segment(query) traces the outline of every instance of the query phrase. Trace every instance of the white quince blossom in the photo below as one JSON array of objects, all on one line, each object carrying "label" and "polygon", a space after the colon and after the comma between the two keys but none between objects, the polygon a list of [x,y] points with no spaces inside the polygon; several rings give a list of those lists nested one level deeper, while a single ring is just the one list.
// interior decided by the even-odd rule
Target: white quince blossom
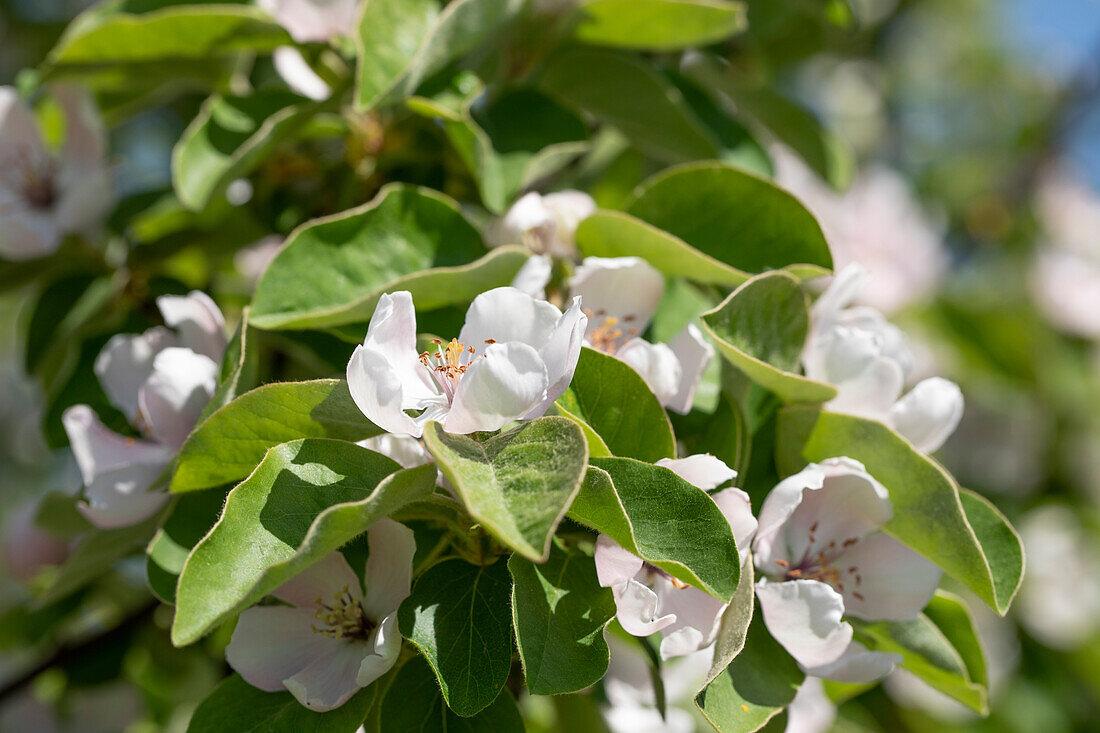
[{"label": "white quince blossom", "polygon": [[784,733],[825,733],[832,729],[837,716],[837,707],[826,694],[822,680],[816,677],[809,676],[804,679],[791,703],[787,707],[787,722]]},{"label": "white quince blossom", "polygon": [[527,246],[534,254],[573,259],[577,254],[575,235],[578,225],[596,210],[596,203],[587,193],[575,190],[567,190],[544,195],[534,192],[527,193],[515,202],[506,213],[491,224],[486,233],[486,241],[489,247],[497,247],[511,244]]},{"label": "white quince blossom", "polygon": [[571,295],[580,297],[589,320],[586,335],[586,345],[613,356],[630,365],[641,375],[664,407],[682,414],[690,411],[697,386],[707,365],[714,355],[714,350],[694,323],[688,323],[668,344],[653,344],[638,336],[646,329],[664,293],[664,277],[645,260],[635,257],[602,258],[588,257],[583,260],[571,281]]},{"label": "white quince blossom", "polygon": [[[387,432],[420,437],[428,421],[439,421],[447,432],[460,433],[498,430],[514,420],[539,418],[564,391],[573,377],[587,321],[577,299],[564,314],[554,306],[508,286],[481,293],[470,305],[459,338],[435,344],[433,352],[416,352],[416,319],[411,295],[407,290],[381,296],[362,345],[356,347],[347,367],[347,378],[351,395],[365,416]],[[405,410],[423,411],[413,418]]]},{"label": "white quince blossom", "polygon": [[763,502],[752,552],[760,579],[755,587],[763,619],[770,633],[810,675],[843,682],[869,682],[885,676],[901,659],[899,655],[870,651],[853,639],[853,628],[843,617],[850,616],[871,621],[901,621],[915,619],[931,598],[942,574],[939,568],[880,530],[892,517],[893,510],[886,488],[866,472],[861,463],[842,456],[812,465],[780,482]]},{"label": "white quince blossom", "polygon": [[874,276],[860,295],[860,302],[890,314],[931,294],[947,272],[948,260],[940,229],[925,215],[903,176],[885,167],[874,167],[858,176],[844,193],[839,193],[828,186],[795,155],[780,145],[770,150],[776,167],[776,181],[797,197],[817,219],[834,255],[835,266],[838,271],[855,262],[867,268]]},{"label": "white quince blossom", "polygon": [[161,296],[156,302],[168,327],[154,327],[141,334],[117,334],[110,339],[96,359],[94,370],[107,397],[146,438],[137,439],[120,435],[107,428],[87,405],[76,405],[65,411],[62,420],[85,485],[85,500],[77,506],[93,524],[105,528],[128,526],[152,516],[168,499],[167,493],[148,490],[182,445],[216,390],[219,364],[226,345],[223,316],[209,296],[195,290],[186,296]]},{"label": "white quince blossom", "polygon": [[410,593],[415,540],[412,531],[391,519],[381,519],[367,529],[369,553],[364,576],[365,594],[356,574],[340,552],[332,553],[275,590],[271,595],[291,605],[253,607],[242,613],[226,652],[227,662],[250,684],[269,693],[286,689],[303,705],[314,711],[329,711],[343,704],[354,694],[386,673],[396,663],[402,644],[397,625],[397,610]]},{"label": "white quince blossom", "polygon": [[[357,23],[360,0],[258,0],[258,5],[288,31],[292,38],[299,43],[326,42],[334,37],[351,34]],[[283,46],[275,49],[272,59],[275,69],[293,91],[317,101],[328,99],[332,92],[330,86],[315,73],[297,48],[290,46]]]},{"label": "white quince blossom", "polygon": [[45,144],[33,112],[13,87],[0,87],[0,257],[12,260],[25,260],[54,253],[64,235],[82,231],[96,224],[110,207],[113,200],[110,170],[106,162],[107,134],[90,97],[85,91],[71,85],[55,85],[50,91],[65,117],[64,142],[60,150],[51,150]]},{"label": "white quince blossom", "polygon": [[957,385],[943,378],[933,377],[923,380],[902,397],[902,391],[913,366],[913,358],[902,331],[886,321],[880,312],[868,306],[848,307],[866,283],[867,272],[857,265],[850,265],[835,276],[831,284],[812,306],[810,333],[803,356],[806,377],[831,384],[837,388],[838,395],[824,406],[829,410],[882,421],[893,428],[922,452],[930,453],[938,449],[956,428],[963,413],[963,396]]},{"label": "white quince blossom", "polygon": [[[618,619],[624,630],[633,635],[643,637],[662,632],[660,653],[663,660],[689,654],[710,645],[715,639],[722,612],[727,604],[698,589],[686,584],[629,552],[609,537],[601,534],[597,539],[594,556],[600,586],[611,588],[615,599]],[[668,468],[685,480],[704,490],[714,489],[735,477],[737,473],[712,455],[700,454],[680,459],[662,459],[655,464]],[[756,526],[747,494],[739,489],[730,487],[713,494],[712,498],[729,522],[739,549],[746,549]]]},{"label": "white quince blossom", "polygon": [[612,733],[691,733],[695,730],[694,715],[694,695],[705,681],[713,655],[713,646],[663,663],[660,672],[666,700],[665,716],[659,711],[648,661],[640,647],[610,633],[604,632],[610,651],[610,662],[603,683],[607,701],[602,711],[605,722]]}]

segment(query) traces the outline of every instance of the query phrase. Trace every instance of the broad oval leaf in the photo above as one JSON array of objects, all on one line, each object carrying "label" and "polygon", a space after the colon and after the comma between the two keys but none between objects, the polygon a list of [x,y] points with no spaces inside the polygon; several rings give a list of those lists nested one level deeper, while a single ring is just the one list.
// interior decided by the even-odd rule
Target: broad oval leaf
[{"label": "broad oval leaf", "polygon": [[428,189],[393,183],[383,188],[375,199],[361,207],[307,223],[292,233],[257,285],[252,305],[251,322],[257,328],[319,328],[368,321],[381,294],[398,290],[411,290],[418,308],[426,310],[468,301],[484,290],[508,284],[529,255],[518,248],[500,248],[487,253],[479,232],[463,217],[452,199]]},{"label": "broad oval leaf", "polygon": [[745,6],[741,3],[724,0],[590,0],[575,10],[576,22],[574,36],[577,40],[598,45],[654,51],[676,50],[716,43],[746,28]]},{"label": "broad oval leaf", "polygon": [[657,174],[642,184],[625,207],[626,212],[678,238],[709,256],[747,273],[755,273],[797,265],[799,276],[824,275],[833,265],[826,241],[816,220],[793,196],[765,180],[728,164],[716,160],[680,165]]},{"label": "broad oval leaf", "polygon": [[459,717],[447,707],[431,668],[423,658],[417,657],[408,661],[398,672],[382,705],[379,721],[379,731],[399,731],[403,733],[436,733],[443,730],[449,733],[524,733],[525,728],[519,709],[509,691],[503,689],[490,705],[471,717]]},{"label": "broad oval leaf", "polygon": [[178,579],[189,553],[217,522],[221,515],[230,486],[222,489],[188,493],[180,496],[175,502],[166,518],[146,550],[146,576],[150,588],[161,601],[174,605]]},{"label": "broad oval leaf", "polygon": [[324,379],[302,382],[271,383],[247,392],[214,412],[196,428],[182,447],[171,485],[172,492],[186,492],[222,485],[245,477],[254,469],[269,449],[281,443],[305,437],[328,438],[357,441],[379,434],[380,430],[366,419],[353,402],[345,380]]},{"label": "broad oval leaf", "polygon": [[544,417],[487,438],[446,433],[438,423],[430,423],[424,433],[425,444],[472,516],[504,543],[529,559],[540,561],[547,559],[553,534],[581,485],[587,464],[587,445],[581,430],[572,421],[559,417]]},{"label": "broad oval leaf", "polygon": [[576,551],[569,551],[554,545],[545,563],[534,563],[515,554],[507,563],[513,579],[512,602],[513,622],[528,689],[535,695],[555,695],[579,691],[596,683],[606,672],[609,662],[609,650],[602,631],[617,609],[610,589],[600,587],[592,558]]},{"label": "broad oval leaf", "polygon": [[667,415],[642,377],[630,366],[616,358],[583,346],[570,388],[554,403],[561,413],[594,433],[612,455],[653,462],[663,458],[673,458],[676,453],[675,438]]},{"label": "broad oval leaf", "polygon": [[669,469],[626,458],[592,459],[583,485],[569,512],[571,518],[610,537],[626,549],[651,564],[727,603],[738,589],[740,566],[736,544],[729,523],[705,491],[686,482]]},{"label": "broad oval leaf", "polygon": [[399,626],[402,634],[422,652],[435,673],[449,708],[462,717],[474,716],[494,703],[507,681],[512,660],[512,630],[508,610],[511,592],[511,581],[506,564],[502,559],[484,568],[456,558],[445,560],[430,568],[418,579],[409,598],[403,602],[399,611]]},{"label": "broad oval leaf", "polygon": [[753,381],[788,402],[824,402],[836,396],[836,390],[833,386],[809,379],[797,373],[810,325],[808,298],[794,277],[786,272],[769,272],[752,278],[732,293],[717,307],[701,316],[701,323],[724,357]]},{"label": "broad oval leaf", "polygon": [[282,444],[271,450],[250,477],[230,492],[220,520],[188,556],[179,579],[172,639],[176,645],[190,644],[222,622],[256,602],[301,571],[363,533],[368,526],[406,504],[428,495],[434,489],[435,469],[430,464],[403,470],[388,457],[340,440],[305,439]]},{"label": "broad oval leaf", "polygon": [[883,529],[957,578],[1000,614],[1005,615],[1018,588],[1022,572],[1022,547],[1016,531],[988,504],[971,496],[964,501],[953,479],[945,470],[880,422],[798,406],[783,407],[778,414],[776,461],[782,475],[792,474],[808,463],[845,455],[863,463],[869,472],[889,490],[895,516]]},{"label": "broad oval leaf", "polygon": [[228,731],[247,731],[251,733],[287,733],[321,729],[327,733],[355,733],[376,698],[376,686],[372,685],[361,690],[339,708],[323,713],[304,707],[288,692],[265,692],[250,685],[235,673],[221,682],[199,705],[192,716],[186,733],[224,733]]}]

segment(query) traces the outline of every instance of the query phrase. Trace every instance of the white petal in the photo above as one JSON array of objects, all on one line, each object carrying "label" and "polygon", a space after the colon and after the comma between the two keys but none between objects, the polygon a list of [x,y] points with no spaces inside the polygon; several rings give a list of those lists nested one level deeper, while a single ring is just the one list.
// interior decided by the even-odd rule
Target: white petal
[{"label": "white petal", "polygon": [[753,539],[758,525],[757,520],[752,513],[749,495],[741,489],[731,487],[720,491],[711,496],[729,523],[734,535],[739,553],[744,553]]},{"label": "white petal", "polygon": [[670,347],[664,344],[652,344],[640,338],[631,338],[614,353],[616,357],[633,367],[652,390],[661,405],[666,405],[675,398],[679,390],[682,377],[682,371],[680,363]]},{"label": "white petal", "polygon": [[402,639],[397,627],[397,616],[396,611],[382,620],[372,633],[368,640],[369,654],[363,658],[357,673],[356,680],[359,687],[365,687],[387,672],[396,662],[400,654]]},{"label": "white petal", "polygon": [[458,384],[450,410],[443,422],[444,430],[453,433],[468,433],[478,431],[494,431],[530,413],[533,408],[545,400],[548,383],[546,367],[535,349],[523,343],[510,342],[491,344],[462,376]]},{"label": "white petal", "polygon": [[774,582],[763,579],[756,583],[756,592],[765,624],[771,634],[801,666],[808,668],[816,667],[834,662],[844,653],[852,639],[853,631],[851,625],[843,621],[844,605],[842,596],[828,584],[814,580],[796,580]]},{"label": "white petal", "polygon": [[209,358],[185,348],[169,347],[159,352],[154,359],[153,372],[143,386],[139,394],[139,405],[141,413],[147,421],[150,434],[163,445],[178,449],[185,441],[217,388],[218,365]]},{"label": "white petal", "polygon": [[806,376],[812,379],[836,385],[858,378],[878,358],[882,356],[881,344],[874,333],[867,330],[837,326],[821,334],[814,336],[808,343],[804,361]]},{"label": "white petal", "polygon": [[529,257],[514,277],[510,286],[534,298],[541,299],[545,298],[545,287],[550,281],[552,273],[552,261],[548,256],[535,254]]},{"label": "white petal", "polygon": [[648,636],[669,626],[676,621],[675,615],[658,615],[658,597],[655,592],[636,580],[629,580],[611,587],[616,602],[617,618],[625,631],[635,636]]},{"label": "white petal", "polygon": [[661,459],[655,464],[667,468],[692,485],[705,490],[711,490],[735,478],[737,473],[721,460],[710,454],[696,454],[680,459]]},{"label": "white petal", "polygon": [[869,274],[866,269],[853,262],[834,275],[832,280],[828,287],[816,301],[813,305],[811,314],[815,328],[831,326],[842,310],[850,305],[857,298],[869,279]]},{"label": "white petal", "polygon": [[23,101],[14,87],[0,85],[0,160],[9,161],[25,160],[28,156],[32,160],[38,160],[45,152],[43,143],[33,111]]},{"label": "white petal", "polygon": [[654,587],[661,599],[660,606],[662,614],[674,614],[675,621],[663,629],[660,650],[661,659],[665,660],[693,653],[713,643],[718,631],[722,612],[726,604],[694,587],[677,588],[669,581],[661,576]]},{"label": "white petal", "polygon": [[273,591],[272,595],[282,600],[314,613],[318,608],[317,604],[318,600],[330,605],[337,596],[343,593],[345,588],[354,597],[359,599],[362,595],[358,578],[341,552],[333,552],[307,568]]},{"label": "white petal", "polygon": [[831,729],[836,718],[836,707],[826,694],[821,679],[813,676],[805,678],[794,698],[787,709],[787,723],[784,733],[825,733]]},{"label": "white petal", "polygon": [[535,192],[530,192],[516,201],[502,217],[493,222],[486,233],[486,243],[493,248],[506,245],[525,245],[537,254],[551,254],[556,234],[557,219],[554,213],[544,204],[541,195]]},{"label": "white petal", "polygon": [[397,367],[381,353],[360,345],[354,351],[347,367],[346,377],[351,396],[362,413],[377,426],[391,433],[408,435],[418,438],[422,435],[422,426],[403,411],[404,394],[402,380]]},{"label": "white petal", "polygon": [[606,535],[600,534],[597,538],[594,550],[594,559],[598,580],[602,587],[611,587],[623,583],[634,578],[643,566],[643,560],[628,551],[612,539]]},{"label": "white petal", "polygon": [[328,84],[315,73],[297,48],[290,46],[283,46],[275,49],[272,58],[275,69],[290,89],[297,93],[316,101],[323,101],[329,98],[332,91]]},{"label": "white petal", "polygon": [[413,531],[397,522],[389,519],[382,519],[372,524],[368,531],[369,554],[364,577],[366,591],[363,606],[369,619],[376,622],[395,613],[399,605],[410,594],[413,563],[416,546]]},{"label": "white petal", "polygon": [[542,202],[553,214],[557,225],[549,249],[550,253],[563,258],[573,258],[576,254],[575,234],[580,222],[596,211],[596,204],[590,195],[581,191],[573,190],[566,190],[542,196]]},{"label": "white petal", "polygon": [[[833,563],[842,571],[846,611],[849,615],[873,621],[902,621],[915,619],[931,599],[939,583],[942,572],[937,566],[893,538],[881,532],[870,535],[854,545]],[[860,583],[854,582],[858,574]]]},{"label": "white petal", "polygon": [[370,652],[364,642],[343,642],[330,645],[323,654],[306,667],[284,681],[285,688],[303,705],[312,710],[322,712],[341,706],[361,688],[356,679],[364,657]]},{"label": "white petal", "polygon": [[874,682],[890,673],[903,660],[900,654],[868,651],[861,643],[852,642],[842,655],[835,661],[814,667],[806,666],[804,670],[807,674],[834,681],[855,684]]},{"label": "white petal", "polygon": [[176,336],[165,327],[156,327],[139,334],[117,334],[111,337],[97,357],[94,367],[94,371],[110,402],[127,416],[133,423],[138,415],[140,389],[153,372],[153,360],[162,349],[176,344]]},{"label": "white petal", "polygon": [[62,422],[68,436],[73,453],[86,486],[94,485],[101,475],[121,469],[140,466],[156,467],[156,474],[171,460],[173,451],[158,444],[121,436],[108,429],[87,405],[77,405],[67,409],[63,415]]},{"label": "white petal", "polygon": [[714,350],[695,324],[691,322],[668,344],[680,363],[681,371],[680,381],[676,394],[667,401],[666,408],[682,414],[690,412],[697,386],[705,370],[714,355]]},{"label": "white petal", "polygon": [[[61,233],[53,216],[34,209],[22,208],[22,202],[18,200],[10,205],[13,210],[0,213],[0,255],[9,260],[20,261],[42,257],[53,253],[59,246]],[[0,184],[0,197],[7,198],[9,194]]]},{"label": "white petal", "polygon": [[157,305],[167,325],[175,329],[179,335],[180,345],[206,356],[216,363],[220,363],[227,344],[224,317],[212,299],[203,292],[195,290],[190,292],[187,296],[161,296],[157,298]]},{"label": "white petal", "polygon": [[86,168],[96,168],[102,166],[107,153],[107,132],[91,95],[87,90],[72,84],[55,84],[51,86],[51,95],[61,107],[65,117],[65,131],[63,155],[66,163]]},{"label": "white petal", "polygon": [[562,317],[561,311],[551,304],[543,300],[538,300],[513,287],[499,287],[480,294],[472,302],[466,314],[465,323],[459,335],[460,342],[475,349],[479,355],[483,353],[488,340],[500,343],[518,342],[532,347],[537,350],[543,347],[550,339]]},{"label": "white petal", "polygon": [[562,395],[572,381],[582,346],[588,319],[581,307],[579,299],[574,299],[571,305],[561,317],[543,346],[539,349],[539,353],[546,367],[549,386],[544,401],[525,417],[530,418],[541,416],[550,405]]},{"label": "white petal", "polygon": [[403,468],[411,468],[433,462],[432,456],[425,448],[421,441],[408,435],[386,433],[356,442],[361,446],[386,456],[398,463]]},{"label": "white petal", "polygon": [[921,452],[930,453],[938,449],[954,431],[962,417],[964,405],[962,392],[956,384],[945,379],[934,377],[921,381],[890,409],[890,421],[897,432],[907,439]]},{"label": "white petal", "polygon": [[114,203],[113,179],[110,169],[104,165],[92,167],[63,164],[57,176],[58,199],[53,209],[53,215],[59,230],[64,233],[84,231],[97,225]]},{"label": "white petal", "polygon": [[[619,318],[622,326],[636,329],[638,334],[644,332],[664,293],[664,276],[643,259],[635,257],[604,258],[598,257],[586,257],[577,269],[570,283],[571,295],[582,297],[582,305],[587,312],[603,316]],[[603,325],[603,317],[591,317],[588,331]]]},{"label": "white petal", "polygon": [[758,568],[770,573],[782,573],[781,567],[774,563],[774,559],[787,560],[791,552],[784,546],[785,537],[783,533],[784,525],[802,501],[804,490],[820,489],[824,485],[825,471],[820,465],[811,463],[798,473],[783,480],[770,491],[762,504],[758,517],[758,527],[753,545],[754,559]]},{"label": "white petal", "polygon": [[904,382],[904,376],[900,367],[895,361],[884,357],[880,357],[871,362],[866,369],[856,377],[846,381],[833,383],[838,392],[838,396],[824,404],[827,410],[877,420],[886,420],[893,405],[901,394]]},{"label": "white petal", "polygon": [[344,643],[312,631],[311,627],[316,623],[313,610],[276,606],[252,607],[242,613],[225,652],[227,663],[250,684],[262,690],[272,692],[284,690],[284,680],[294,675],[325,654],[331,646]]},{"label": "white petal", "polygon": [[351,35],[356,25],[356,12],[358,0],[258,0],[258,5],[274,17],[276,21],[288,31],[294,40],[303,43],[316,41],[322,42],[339,35]]}]

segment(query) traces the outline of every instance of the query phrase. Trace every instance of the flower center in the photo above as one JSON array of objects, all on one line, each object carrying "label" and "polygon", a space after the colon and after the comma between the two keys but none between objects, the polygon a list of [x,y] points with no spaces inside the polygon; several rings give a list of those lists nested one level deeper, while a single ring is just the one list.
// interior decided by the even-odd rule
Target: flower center
[{"label": "flower center", "polygon": [[[433,339],[431,343],[435,345],[434,352],[424,351],[419,356],[420,362],[432,375],[447,397],[448,401],[452,401],[459,381],[472,364],[477,351],[474,347],[466,345],[454,339],[445,344],[441,339]],[[489,345],[497,342],[493,339],[487,339],[484,344]]]},{"label": "flower center", "polygon": [[[638,329],[628,325],[624,328],[624,324],[628,324],[635,320],[635,316],[628,315],[621,318],[609,315],[603,310],[596,311],[584,310],[589,319],[590,325],[586,337],[593,348],[608,354],[615,354],[625,341],[637,335]],[[591,324],[597,324],[593,328]]]},{"label": "flower center", "polygon": [[[810,528],[807,547],[799,561],[793,564],[783,560],[774,560],[784,571],[783,580],[807,579],[823,582],[833,587],[841,593],[845,592],[845,579],[856,588],[862,584],[858,566],[853,565],[843,569],[835,564],[840,555],[859,542],[859,538],[851,537],[838,544],[832,540],[819,549],[815,549],[817,543],[815,534],[818,526],[816,521]],[[857,591],[852,591],[850,595],[862,601],[864,597]]]},{"label": "flower center", "polygon": [[36,155],[23,149],[15,157],[14,161],[5,161],[3,174],[5,187],[12,191],[16,196],[16,200],[21,202],[28,208],[41,211],[51,209],[59,198],[57,183],[57,163],[50,155]]},{"label": "flower center", "polygon": [[316,599],[317,610],[314,617],[323,625],[311,624],[313,632],[337,639],[366,640],[375,627],[374,623],[367,617],[360,601],[350,594],[349,588],[346,584],[341,591],[335,595],[334,600],[331,604],[325,604],[322,596]]}]

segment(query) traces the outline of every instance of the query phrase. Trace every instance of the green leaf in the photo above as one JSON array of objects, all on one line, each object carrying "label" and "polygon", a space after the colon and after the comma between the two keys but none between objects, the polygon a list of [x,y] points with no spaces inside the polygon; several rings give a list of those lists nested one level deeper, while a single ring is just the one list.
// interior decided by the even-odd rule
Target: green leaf
[{"label": "green leaf", "polygon": [[578,40],[596,45],[655,51],[677,50],[716,43],[742,30],[747,26],[744,4],[723,0],[590,0],[574,10],[577,21],[573,36]]},{"label": "green leaf", "polygon": [[815,219],[793,196],[767,181],[730,165],[716,161],[703,161],[678,166],[657,174],[642,184],[625,206],[626,212],[675,236],[709,256],[745,273],[756,273],[796,265],[799,278],[827,274],[833,263],[826,241]]},{"label": "green leaf", "polygon": [[612,356],[584,347],[581,352],[572,383],[555,405],[562,414],[592,430],[612,454],[651,462],[676,456],[675,438],[667,415],[642,377],[630,366]]},{"label": "green leaf", "polygon": [[994,587],[994,594],[1003,610],[1002,615],[1010,607],[1022,582],[1025,564],[1023,543],[1019,535],[1006,518],[988,499],[970,490],[960,487],[959,491],[963,509],[989,563]]},{"label": "green leaf", "polygon": [[552,536],[581,485],[587,464],[587,446],[582,432],[572,421],[559,417],[544,417],[485,439],[447,433],[439,423],[430,423],[424,432],[424,441],[439,467],[451,482],[470,514],[501,541],[527,558],[541,562],[548,557]]},{"label": "green leaf", "polygon": [[672,277],[685,277],[700,283],[730,286],[737,286],[746,281],[751,275],[699,251],[677,237],[623,212],[600,210],[582,221],[576,232],[576,243],[585,256],[613,257],[634,256],[643,258],[658,270]]},{"label": "green leaf", "polygon": [[729,601],[738,587],[740,567],[736,545],[728,522],[707,493],[683,480],[669,469],[627,458],[592,459],[583,485],[569,512],[571,518],[608,536],[633,554],[723,601]]},{"label": "green leaf", "polygon": [[331,711],[322,713],[304,707],[288,692],[266,692],[251,686],[235,673],[221,682],[214,690],[194,711],[186,733],[233,733],[243,731],[253,733],[354,733],[366,715],[376,696],[376,689],[373,685],[363,689],[341,706]]},{"label": "green leaf", "polygon": [[204,104],[173,149],[172,160],[172,175],[174,189],[181,203],[189,209],[200,211],[206,208],[215,197],[222,195],[231,182],[252,172],[276,144],[290,136],[308,120],[318,105],[296,94],[281,89],[260,89],[246,96],[212,96]]},{"label": "green leaf", "polygon": [[923,612],[944,635],[958,653],[964,664],[967,678],[983,688],[988,685],[988,680],[985,659],[980,639],[968,608],[959,596],[939,589]]},{"label": "green leaf", "polygon": [[[987,692],[984,681],[985,672],[979,643],[973,626],[965,609],[960,602],[948,596],[938,596],[932,601],[933,613],[946,624],[946,631],[925,613],[912,621],[867,623],[854,620],[856,639],[872,650],[900,654],[903,660],[900,666],[914,674],[934,688],[983,715],[988,712]],[[980,679],[973,679],[967,662],[949,637],[948,632],[964,648],[971,665],[981,675]]]},{"label": "green leaf", "polygon": [[171,485],[172,492],[187,492],[217,486],[241,479],[252,471],[270,448],[282,443],[304,437],[327,438],[355,441],[378,435],[381,431],[364,417],[353,401],[345,380],[324,379],[302,382],[269,383],[244,394],[214,412],[191,433],[181,450]]},{"label": "green leaf", "polygon": [[705,718],[721,733],[748,733],[759,730],[783,711],[793,699],[804,677],[796,662],[769,634],[760,618],[755,617],[749,627],[743,649],[733,662],[695,697],[695,701]]},{"label": "green leaf", "polygon": [[754,577],[755,572],[751,556],[747,556],[741,568],[741,576],[737,590],[726,609],[723,611],[718,634],[716,638],[712,660],[705,682],[700,689],[700,693],[712,682],[729,667],[745,647],[750,624],[754,615],[755,594]]},{"label": "green leaf", "polygon": [[189,493],[179,497],[163,524],[147,548],[146,573],[150,588],[161,601],[174,605],[178,579],[189,553],[217,522],[223,510],[229,487],[221,489]]},{"label": "green leaf", "polygon": [[211,629],[256,602],[301,571],[362,533],[369,525],[406,504],[429,494],[434,487],[435,469],[430,464],[402,471],[391,459],[355,445],[337,440],[301,439],[274,447],[250,476],[229,493],[221,519],[188,556],[177,586],[177,608],[172,630],[172,642],[179,646],[194,642]]},{"label": "green leaf", "polygon": [[515,631],[528,689],[535,695],[555,695],[578,691],[596,683],[606,672],[609,662],[609,650],[602,631],[617,611],[611,590],[600,586],[592,558],[579,552],[566,550],[554,545],[545,563],[537,564],[516,555],[511,556],[508,565],[513,579],[512,606]]},{"label": "green leaf", "polygon": [[701,315],[702,328],[709,334],[724,357],[753,381],[788,402],[823,402],[836,396],[836,390],[833,386],[809,379],[797,373],[810,325],[808,298],[795,278],[788,273],[776,271],[756,276],[738,288],[714,309]]},{"label": "green leaf", "polygon": [[417,581],[410,597],[403,602],[399,611],[399,626],[402,634],[423,653],[436,675],[449,708],[462,717],[474,716],[494,703],[507,681],[512,659],[511,622],[507,610],[510,604],[511,584],[506,562],[498,561],[486,567],[472,565],[460,559],[448,559],[430,568]]},{"label": "green leaf", "polygon": [[407,662],[399,671],[381,708],[380,731],[399,731],[403,733],[437,733],[442,730],[448,733],[524,733],[524,724],[516,703],[507,690],[502,690],[490,705],[471,717],[460,717],[450,710],[445,703],[431,669],[423,658],[417,657]]},{"label": "green leaf", "polygon": [[360,207],[308,223],[294,231],[259,281],[252,303],[251,324],[263,329],[328,327],[368,321],[381,294],[408,289],[421,311],[469,301],[485,289],[509,284],[529,254],[518,248],[499,248],[487,254],[480,233],[462,216],[454,200],[428,189],[390,183],[372,201]]},{"label": "green leaf", "polygon": [[681,99],[673,86],[649,64],[635,57],[613,51],[581,48],[568,48],[552,56],[540,83],[542,88],[566,102],[587,112],[602,122],[617,128],[643,152],[661,161],[672,163],[718,156],[719,143]]},{"label": "green leaf", "polygon": [[[1022,554],[1018,537],[1005,520],[983,502],[968,500],[965,508],[956,484],[945,470],[883,424],[852,416],[824,412],[810,407],[792,406],[781,409],[778,416],[776,462],[784,476],[800,470],[807,463],[845,455],[863,463],[869,472],[889,490],[894,516],[883,530],[921,554],[967,586],[1001,615],[1006,613],[1019,582]],[[983,534],[979,535],[970,519],[971,510]],[[991,561],[1003,553],[1008,557]]]},{"label": "green leaf", "polygon": [[358,57],[356,104],[362,110],[411,95],[424,79],[471,52],[492,45],[487,43],[523,6],[522,0],[456,0],[441,8],[438,0],[370,0],[365,6],[356,38]]}]

